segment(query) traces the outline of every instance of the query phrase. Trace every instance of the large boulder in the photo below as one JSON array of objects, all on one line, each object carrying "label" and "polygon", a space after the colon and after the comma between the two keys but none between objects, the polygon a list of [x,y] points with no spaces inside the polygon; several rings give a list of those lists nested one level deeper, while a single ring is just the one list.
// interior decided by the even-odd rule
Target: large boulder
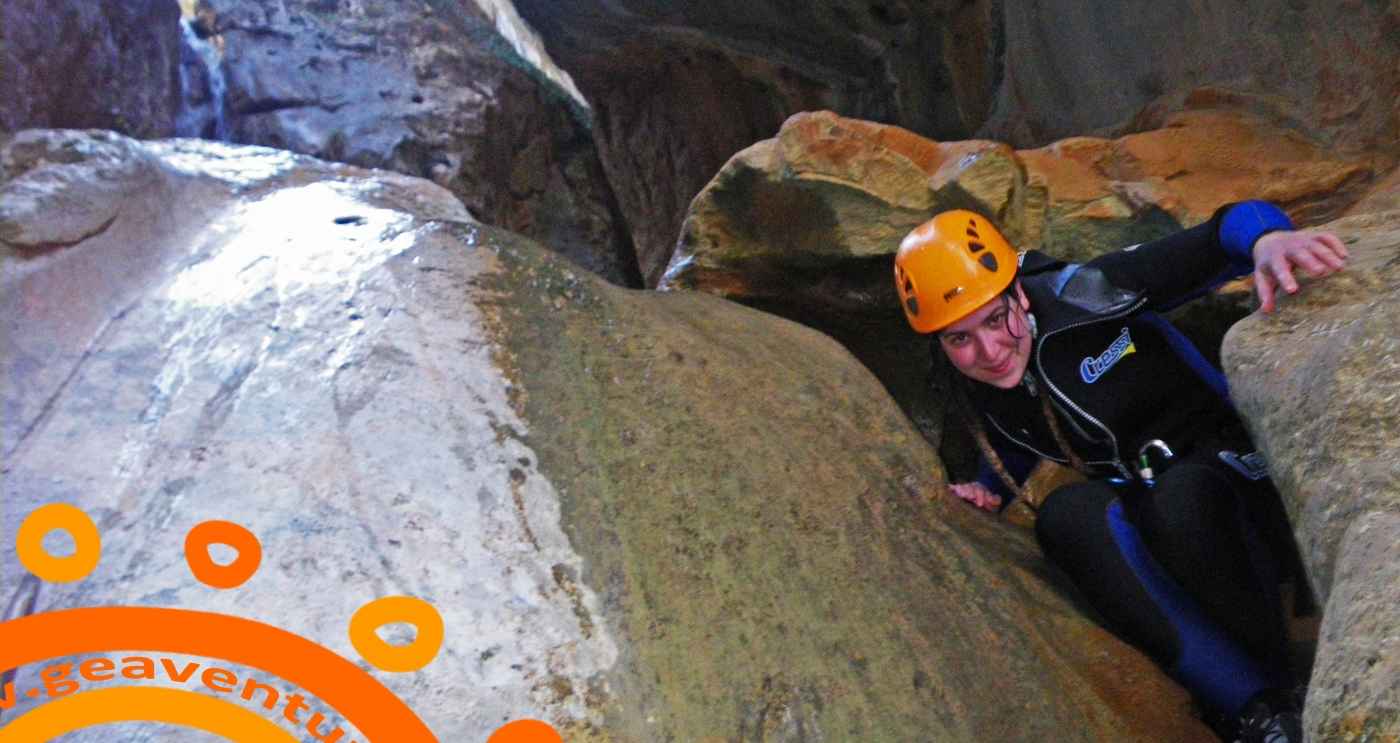
[{"label": "large boulder", "polygon": [[[223,51],[229,135],[233,141],[270,146],[361,166],[386,168],[432,180],[454,192],[478,219],[525,234],[615,283],[641,286],[631,240],[599,160],[584,110],[566,89],[520,55],[500,33],[502,19],[489,17],[471,0],[337,2],[328,0],[203,0],[200,22],[215,34]],[[537,61],[557,72],[542,55]]]},{"label": "large boulder", "polygon": [[[76,583],[10,579],[25,574],[11,548],[2,553],[9,616],[81,606],[185,607],[255,619],[295,633],[355,660],[345,629],[356,608],[377,597],[406,593],[431,602],[446,622],[443,648],[422,671],[373,674],[409,704],[441,740],[481,740],[508,718],[549,719],[570,740],[1211,741],[1183,694],[1143,657],[1091,622],[1050,574],[1028,534],[946,497],[940,461],[868,372],[837,344],[811,329],[700,293],[650,294],[615,288],[520,237],[476,223],[457,199],[431,182],[263,149],[188,140],[147,143],[73,132],[27,132],[0,141],[4,162],[26,163],[0,192],[0,235],[30,234],[46,211],[37,194],[128,178],[113,162],[136,160],[109,226],[68,247],[6,248],[4,272],[4,543],[39,505],[72,503],[95,520],[103,540],[98,568]],[[197,582],[179,552],[189,529],[212,518],[242,523],[262,541],[263,565],[243,586],[221,591]],[[124,722],[130,741],[187,740],[181,728]],[[38,662],[18,669],[14,689],[41,688]],[[22,695],[7,717],[50,702]],[[96,740],[112,731],[93,727],[65,740]],[[311,709],[327,710],[316,689],[304,689]]]},{"label": "large boulder", "polygon": [[823,0],[714,0],[703,3],[656,0],[626,2],[515,0],[522,16],[539,30],[553,57],[570,72],[592,107],[600,152],[628,220],[647,284],[654,287],[666,267],[690,201],[735,152],[774,134],[786,117],[804,110],[832,109],[844,115],[899,125],[927,137],[952,140],[968,138],[986,118],[991,87],[988,57],[991,6],[988,1],[938,0],[934,2]]},{"label": "large boulder", "polygon": [[13,131],[33,127],[105,128],[140,137],[172,137],[181,101],[179,3],[175,0],[8,0],[0,5],[0,66],[5,81],[0,87],[0,131]]},{"label": "large boulder", "polygon": [[[903,237],[914,227],[947,208],[968,208],[997,220],[1015,248],[1040,249],[1065,260],[1080,261],[1201,223],[1223,204],[1250,198],[1273,199],[1304,225],[1337,216],[1360,198],[1373,170],[1369,157],[1340,155],[1307,140],[1294,131],[1236,110],[1201,108],[1178,114],[1162,129],[1116,139],[1071,138],[1037,150],[1014,151],[1005,145],[981,140],[936,143],[897,127],[839,117],[830,112],[802,113],[790,118],[776,137],[737,153],[694,200],[661,288],[711,292],[809,324],[835,337],[868,365],[931,440],[942,442],[946,376],[929,358],[925,340],[907,328],[891,280],[893,255]],[[1212,358],[1227,327],[1250,311],[1248,286],[1180,310],[1176,318]],[[957,425],[942,451],[958,477],[970,477],[974,456]]]},{"label": "large boulder", "polygon": [[1367,197],[1360,212],[1324,225],[1346,241],[1353,260],[1344,272],[1324,279],[1304,280],[1298,295],[1282,300],[1274,314],[1249,316],[1227,335],[1223,356],[1233,398],[1268,460],[1273,478],[1283,493],[1314,589],[1325,603],[1316,660],[1304,718],[1312,741],[1381,741],[1400,737],[1400,572],[1400,393],[1400,219],[1393,180],[1389,187]]}]

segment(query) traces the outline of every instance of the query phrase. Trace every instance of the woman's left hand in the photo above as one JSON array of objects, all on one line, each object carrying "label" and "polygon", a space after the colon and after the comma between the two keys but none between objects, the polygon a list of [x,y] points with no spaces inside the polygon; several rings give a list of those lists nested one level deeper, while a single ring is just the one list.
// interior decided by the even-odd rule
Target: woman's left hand
[{"label": "woman's left hand", "polygon": [[1268,313],[1274,309],[1274,290],[1281,286],[1287,294],[1297,293],[1299,286],[1293,274],[1294,268],[1301,268],[1315,277],[1342,270],[1350,253],[1340,238],[1329,232],[1275,231],[1265,234],[1256,241],[1253,251],[1255,266],[1255,287],[1261,302],[1261,312]]}]

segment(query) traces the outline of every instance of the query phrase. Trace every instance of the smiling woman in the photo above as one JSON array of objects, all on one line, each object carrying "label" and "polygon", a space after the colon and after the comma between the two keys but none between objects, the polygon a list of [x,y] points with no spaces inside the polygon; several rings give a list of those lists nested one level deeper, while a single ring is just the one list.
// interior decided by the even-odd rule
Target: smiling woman
[{"label": "smiling woman", "polygon": [[[1283,212],[1262,201],[1222,207],[1207,224],[1075,266],[1033,251],[1015,261],[995,258],[1006,242],[986,220],[968,212],[946,212],[910,233],[896,255],[895,282],[913,329],[936,336],[933,354],[945,357],[961,375],[961,407],[985,460],[980,481],[950,486],[952,494],[986,510],[1002,511],[1013,497],[1039,507],[1036,531],[1041,548],[1124,638],[1141,648],[1220,716],[1220,733],[1230,741],[1301,741],[1299,711],[1290,689],[1300,681],[1290,670],[1270,575],[1299,568],[1277,495],[1262,474],[1236,472],[1227,463],[1254,448],[1228,402],[1220,375],[1153,310],[1170,308],[1209,285],[1254,269],[1264,311],[1272,310],[1274,287],[1295,292],[1294,267],[1317,275],[1342,268],[1348,252],[1334,235],[1295,233]],[[1041,504],[1031,503],[1021,485],[1038,457],[1073,467],[1088,479],[1056,488]],[[1270,535],[1275,554],[1267,561],[1247,544],[1247,528]]]},{"label": "smiling woman", "polygon": [[1027,312],[1030,303],[1022,290],[1018,287],[1002,294],[999,301],[990,301],[975,312],[949,326],[937,335],[948,359],[960,373],[972,379],[1003,389],[1010,389],[1020,384],[1028,364],[1032,338],[1031,319]]}]

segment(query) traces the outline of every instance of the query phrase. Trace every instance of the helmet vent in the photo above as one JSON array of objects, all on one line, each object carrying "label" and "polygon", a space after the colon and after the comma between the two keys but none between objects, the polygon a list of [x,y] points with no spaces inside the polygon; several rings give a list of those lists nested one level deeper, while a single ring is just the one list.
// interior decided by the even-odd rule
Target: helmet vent
[{"label": "helmet vent", "polygon": [[991,253],[986,253],[978,260],[982,265],[990,271],[995,272],[998,270],[998,264],[995,256]]},{"label": "helmet vent", "polygon": [[979,242],[969,241],[968,246],[971,252],[974,254],[978,253],[985,249],[985,246]]},{"label": "helmet vent", "polygon": [[919,313],[919,309],[917,301],[915,297],[911,295],[912,296],[907,297],[905,301],[906,308],[911,316],[918,316]]},{"label": "helmet vent", "polygon": [[971,223],[966,232],[968,235],[976,239],[980,239],[980,236],[976,230],[974,225]]}]

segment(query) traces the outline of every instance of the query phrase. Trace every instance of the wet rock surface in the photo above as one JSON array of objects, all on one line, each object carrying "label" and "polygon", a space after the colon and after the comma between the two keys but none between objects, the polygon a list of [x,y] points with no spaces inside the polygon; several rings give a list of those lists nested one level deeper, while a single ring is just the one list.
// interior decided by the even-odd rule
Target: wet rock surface
[{"label": "wet rock surface", "polygon": [[181,95],[179,72],[180,54],[179,6],[176,0],[8,0],[0,5],[0,69],[4,69],[4,84],[0,86],[0,131],[14,131],[34,127],[105,128],[140,137],[173,136]]},{"label": "wet rock surface", "polygon": [[271,146],[360,166],[387,168],[431,180],[452,190],[480,220],[525,234],[617,284],[640,285],[633,248],[578,102],[515,51],[488,17],[470,0],[344,3],[315,0],[206,0],[204,5],[223,46],[227,78],[229,129],[232,141]]},{"label": "wet rock surface", "polygon": [[1317,656],[1304,714],[1311,740],[1342,741],[1388,740],[1400,733],[1400,623],[1394,608],[1400,604],[1400,573],[1396,573],[1400,524],[1400,344],[1395,329],[1400,326],[1400,231],[1400,212],[1383,209],[1395,199],[1390,187],[1368,196],[1364,210],[1325,225],[1347,241],[1353,260],[1344,273],[1319,280],[1303,280],[1303,288],[1269,316],[1252,315],[1227,335],[1223,357],[1233,397],[1267,459],[1287,505],[1314,588],[1325,603]]},{"label": "wet rock surface", "polygon": [[[812,330],[699,293],[649,294],[615,288],[519,237],[478,224],[452,195],[429,182],[261,149],[185,141],[141,144],[99,137],[85,151],[78,133],[32,133],[0,141],[8,163],[18,146],[94,153],[27,169],[8,185],[133,151],[154,184],[188,196],[190,208],[174,210],[154,186],[126,192],[156,200],[143,211],[126,201],[107,230],[67,248],[5,255],[5,534],[41,502],[71,502],[89,513],[103,533],[102,562],[84,581],[40,586],[34,611],[103,604],[192,607],[271,622],[354,659],[344,628],[355,608],[380,595],[409,594],[431,601],[446,619],[447,639],[435,662],[414,674],[375,673],[445,740],[481,740],[507,717],[544,717],[570,740],[844,739],[885,740],[1211,740],[1176,688],[1145,659],[1090,622],[1051,579],[1028,534],[946,499],[939,460],[867,371],[835,343]],[[243,587],[221,592],[195,582],[179,553],[184,533],[207,518],[241,522],[263,541],[264,565]],[[118,275],[83,270],[85,292],[65,289],[82,261],[130,249],[129,239],[145,244]],[[179,729],[130,722],[129,740],[173,740]],[[6,601],[20,588],[14,553],[3,558]],[[16,687],[35,686],[38,668],[23,667]],[[58,336],[42,320],[63,316]]]}]

